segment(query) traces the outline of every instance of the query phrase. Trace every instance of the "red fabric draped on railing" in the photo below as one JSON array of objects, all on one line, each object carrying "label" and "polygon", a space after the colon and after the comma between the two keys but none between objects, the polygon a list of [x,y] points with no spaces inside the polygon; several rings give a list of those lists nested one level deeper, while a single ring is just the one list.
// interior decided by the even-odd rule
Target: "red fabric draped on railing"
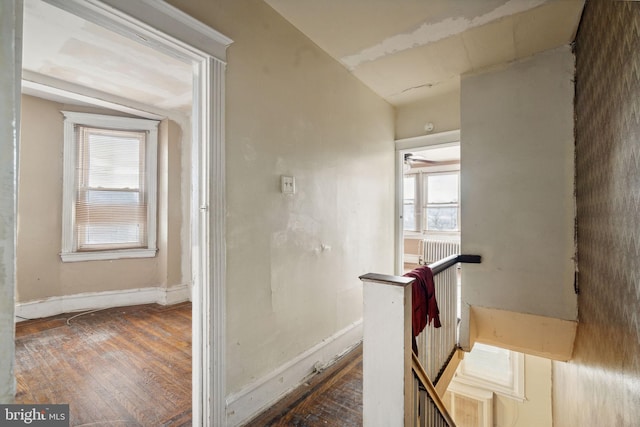
[{"label": "red fabric draped on railing", "polygon": [[416,279],[412,285],[412,321],[413,349],[416,354],[418,353],[415,337],[419,335],[425,327],[433,321],[434,328],[440,328],[441,324],[439,316],[439,311],[436,298],[434,280],[432,271],[429,266],[421,266],[403,275]]}]

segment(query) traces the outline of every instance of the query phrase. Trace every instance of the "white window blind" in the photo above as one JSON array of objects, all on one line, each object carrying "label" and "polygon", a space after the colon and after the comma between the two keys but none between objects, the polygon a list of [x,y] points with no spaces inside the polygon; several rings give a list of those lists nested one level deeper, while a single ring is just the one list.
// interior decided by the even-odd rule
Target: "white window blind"
[{"label": "white window blind", "polygon": [[145,192],[145,159],[146,131],[121,131],[110,129],[101,129],[77,125],[76,130],[78,149],[78,180],[76,204],[76,230],[78,250],[101,250],[145,247],[147,231],[147,200]]},{"label": "white window blind", "polygon": [[63,220],[62,261],[80,261],[154,256],[156,251],[157,121],[152,120],[80,113],[64,112],[65,118]]}]

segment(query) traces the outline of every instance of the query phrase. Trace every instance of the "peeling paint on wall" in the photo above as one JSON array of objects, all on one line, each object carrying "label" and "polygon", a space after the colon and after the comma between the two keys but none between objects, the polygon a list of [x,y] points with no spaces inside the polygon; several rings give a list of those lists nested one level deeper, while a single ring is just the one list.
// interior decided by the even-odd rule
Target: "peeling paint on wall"
[{"label": "peeling paint on wall", "polygon": [[341,58],[341,62],[351,70],[366,62],[373,61],[383,57],[421,46],[459,34],[467,30],[484,25],[496,20],[532,9],[545,3],[550,0],[510,0],[489,12],[471,19],[463,17],[448,18],[439,22],[431,23],[426,22],[412,32],[393,36],[386,39],[377,44],[365,49],[358,53]]}]

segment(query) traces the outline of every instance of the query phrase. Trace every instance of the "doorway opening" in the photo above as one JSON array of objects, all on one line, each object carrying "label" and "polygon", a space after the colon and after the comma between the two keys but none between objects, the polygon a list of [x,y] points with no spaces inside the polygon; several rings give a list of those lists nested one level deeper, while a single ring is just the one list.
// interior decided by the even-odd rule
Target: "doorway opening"
[{"label": "doorway opening", "polygon": [[460,237],[461,233],[460,214],[460,154],[459,131],[458,131],[396,141],[397,153],[397,189],[396,205],[398,213],[396,227],[396,274],[403,274],[421,265],[427,265],[451,254],[460,252]]},{"label": "doorway opening", "polygon": [[[186,213],[189,225],[185,233],[189,244],[181,250],[188,252],[187,263],[190,270],[188,279],[193,302],[192,343],[192,417],[194,425],[222,425],[226,417],[225,410],[224,358],[225,348],[224,332],[225,328],[224,195],[224,87],[225,49],[232,41],[168,4],[157,2],[134,2],[127,4],[112,0],[43,0],[47,3],[126,38],[161,52],[187,64],[191,72],[192,86],[190,108],[190,122],[184,126],[188,156],[185,162],[191,168],[181,175],[189,180]],[[154,116],[167,117],[162,108],[148,108],[141,103],[123,96],[102,96],[107,92],[97,91],[104,107],[129,113],[142,111]],[[88,94],[77,90],[80,85],[76,82],[57,84],[65,79],[44,72],[41,79],[31,78],[32,84],[58,89],[57,95],[75,97],[77,101]],[[100,51],[95,51],[93,56],[100,58]],[[97,92],[89,90],[91,96]]]}]

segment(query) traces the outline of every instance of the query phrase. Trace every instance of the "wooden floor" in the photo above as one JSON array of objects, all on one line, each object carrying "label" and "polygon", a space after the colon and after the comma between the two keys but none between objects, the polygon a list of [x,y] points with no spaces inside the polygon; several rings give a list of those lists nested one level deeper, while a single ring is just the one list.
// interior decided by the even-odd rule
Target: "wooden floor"
[{"label": "wooden floor", "polygon": [[[184,303],[172,306],[147,305],[115,308],[84,315],[67,321],[70,315],[21,322],[16,325],[16,367],[17,389],[16,403],[69,403],[71,427],[191,426],[191,303]],[[313,427],[318,426],[362,426],[362,345],[316,376],[248,424],[253,427],[280,426]]]},{"label": "wooden floor", "polygon": [[70,407],[70,425],[99,427],[168,426],[191,426],[191,303],[184,303],[171,306],[145,305],[110,309],[88,314],[66,321],[72,315],[62,315],[45,319],[21,322],[16,325],[16,368],[17,388],[16,403],[68,403]]},{"label": "wooden floor", "polygon": [[341,427],[362,426],[362,345],[360,345],[341,360],[322,373],[314,377],[304,385],[246,425],[253,427],[278,426],[312,427],[319,426],[332,426]]}]

